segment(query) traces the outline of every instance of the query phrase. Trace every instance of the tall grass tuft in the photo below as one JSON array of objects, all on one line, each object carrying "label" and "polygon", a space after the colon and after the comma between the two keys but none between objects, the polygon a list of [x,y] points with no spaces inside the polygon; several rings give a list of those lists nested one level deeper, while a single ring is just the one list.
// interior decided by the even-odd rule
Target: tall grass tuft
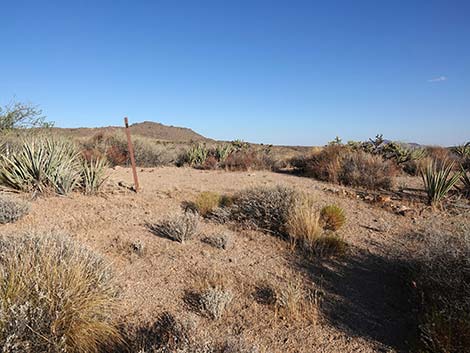
[{"label": "tall grass tuft", "polygon": [[106,179],[106,171],[109,165],[105,158],[99,158],[93,159],[93,157],[90,161],[84,160],[82,161],[81,174],[81,185],[84,193],[88,195],[95,194],[99,191]]},{"label": "tall grass tuft", "polygon": [[436,206],[440,204],[442,200],[447,194],[456,184],[459,181],[461,174],[453,172],[454,163],[452,162],[444,161],[439,163],[432,160],[427,166],[421,174],[425,189],[428,199],[428,203],[432,206]]},{"label": "tall grass tuft", "polygon": [[4,352],[59,352],[94,353],[111,350],[114,345],[121,342],[120,334],[112,319],[113,312],[116,307],[117,289],[112,273],[102,259],[88,250],[61,236],[46,234],[34,235],[0,237],[0,345]]}]

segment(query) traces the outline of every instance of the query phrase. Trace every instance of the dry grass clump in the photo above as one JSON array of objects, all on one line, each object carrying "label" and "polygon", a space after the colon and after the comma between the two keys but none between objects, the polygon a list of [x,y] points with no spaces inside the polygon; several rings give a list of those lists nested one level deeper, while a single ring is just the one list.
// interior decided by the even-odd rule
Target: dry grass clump
[{"label": "dry grass clump", "polygon": [[293,247],[301,249],[307,256],[324,257],[336,255],[344,255],[346,248],[346,244],[342,238],[331,231],[337,231],[345,222],[344,212],[340,207],[332,205],[324,207],[321,212],[318,212],[314,199],[306,195],[302,195],[297,198],[295,203],[289,214],[287,225],[287,231],[290,237]]},{"label": "dry grass clump", "polygon": [[467,352],[470,346],[470,231],[468,227],[462,234],[445,234],[439,231],[434,231],[424,235],[422,246],[416,260],[415,273],[421,312],[419,316],[420,320],[421,342],[425,350],[431,352],[448,352],[452,353]]},{"label": "dry grass clump", "polygon": [[233,243],[233,237],[232,233],[225,232],[221,234],[216,234],[209,236],[205,237],[202,241],[218,249],[228,250],[232,245]]},{"label": "dry grass clump", "polygon": [[390,189],[393,185],[393,177],[395,177],[397,173],[397,169],[391,161],[384,160],[381,156],[375,155],[360,151],[348,153],[343,157],[339,180],[342,184],[357,187],[364,187],[368,189]]},{"label": "dry grass clump", "polygon": [[121,337],[112,320],[112,315],[116,306],[117,289],[111,272],[102,259],[84,248],[61,236],[42,234],[0,238],[0,345],[4,352],[70,352],[77,353],[109,351],[117,344],[121,343]]},{"label": "dry grass clump", "polygon": [[326,230],[336,231],[341,228],[344,224],[346,220],[345,214],[343,209],[335,205],[329,205],[322,208],[320,212],[320,220],[322,227]]},{"label": "dry grass clump", "polygon": [[220,194],[213,192],[207,191],[199,193],[194,202],[194,207],[198,212],[201,216],[205,217],[221,204],[222,197]]},{"label": "dry grass clump", "polygon": [[178,242],[183,243],[192,238],[197,234],[199,223],[199,215],[189,210],[184,212],[171,216],[161,222],[157,224],[152,224],[148,226],[154,233],[158,235]]},{"label": "dry grass clump", "polygon": [[231,218],[236,221],[255,226],[263,230],[279,235],[285,234],[285,226],[288,220],[290,211],[295,201],[297,194],[295,190],[289,187],[283,186],[268,187],[262,186],[245,190],[238,193],[233,197],[233,204],[231,207]]},{"label": "dry grass clump", "polygon": [[307,195],[301,195],[297,197],[293,206],[289,212],[287,223],[287,231],[290,237],[296,240],[306,241],[310,241],[320,236],[323,230],[320,224],[320,219],[315,200]]},{"label": "dry grass clump", "polygon": [[4,195],[0,195],[0,224],[12,223],[16,221],[25,215],[29,213],[30,208],[30,204],[28,202],[18,199],[14,198]]},{"label": "dry grass clump", "polygon": [[318,315],[318,306],[319,302],[318,298],[314,298],[308,291],[306,291],[300,279],[296,279],[285,283],[279,286],[273,286],[268,283],[262,283],[256,288],[255,295],[256,301],[261,304],[272,306],[276,315],[282,319],[297,320],[306,319],[312,322],[316,322]]}]

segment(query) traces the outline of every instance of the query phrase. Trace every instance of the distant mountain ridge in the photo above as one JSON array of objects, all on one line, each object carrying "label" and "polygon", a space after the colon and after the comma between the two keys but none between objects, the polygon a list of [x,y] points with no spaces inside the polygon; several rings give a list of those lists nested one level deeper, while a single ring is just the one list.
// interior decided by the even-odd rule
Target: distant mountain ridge
[{"label": "distant mountain ridge", "polygon": [[[188,142],[191,141],[205,141],[209,139],[188,128],[171,126],[149,121],[145,121],[140,123],[135,123],[130,126],[131,134],[166,141]],[[63,133],[70,136],[77,137],[89,137],[99,133],[114,133],[124,129],[124,127],[114,126],[110,126],[106,127],[100,127],[90,128],[86,127],[74,128],[52,128],[59,133]]]}]

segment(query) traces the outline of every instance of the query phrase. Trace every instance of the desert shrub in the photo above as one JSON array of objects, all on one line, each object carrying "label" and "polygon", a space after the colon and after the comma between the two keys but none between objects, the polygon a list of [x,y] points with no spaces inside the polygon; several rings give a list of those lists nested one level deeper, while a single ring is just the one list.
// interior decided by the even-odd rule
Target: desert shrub
[{"label": "desert shrub", "polygon": [[191,345],[190,340],[190,327],[181,322],[172,314],[168,312],[163,312],[154,323],[137,329],[129,335],[130,337],[128,345],[130,346],[129,353],[153,353],[176,352],[188,352]]},{"label": "desert shrub", "polygon": [[329,205],[322,208],[320,214],[320,220],[322,227],[326,230],[336,231],[344,225],[346,218],[344,212],[342,208],[335,205]]},{"label": "desert shrub", "polygon": [[216,146],[215,152],[215,156],[218,161],[222,163],[225,162],[225,161],[235,148],[232,144],[220,144]]},{"label": "desert shrub", "polygon": [[199,193],[194,202],[194,207],[201,216],[205,216],[207,215],[220,205],[221,201],[221,195],[214,192],[207,191]]},{"label": "desert shrub", "polygon": [[203,277],[198,289],[198,296],[197,300],[199,305],[199,309],[202,313],[215,320],[221,318],[227,307],[233,299],[233,294],[227,284],[225,279],[222,275],[212,274],[208,274]]},{"label": "desert shrub", "polygon": [[29,213],[30,208],[30,204],[25,201],[0,194],[0,224],[11,223],[16,221],[25,215]]},{"label": "desert shrub", "polygon": [[337,145],[330,145],[317,152],[315,152],[310,156],[301,161],[297,161],[297,165],[300,166],[304,165],[305,170],[299,170],[309,176],[310,176],[319,180],[331,182],[335,183],[339,182],[339,175],[341,168],[343,155],[345,154],[347,148]]},{"label": "desert shrub", "polygon": [[197,234],[199,223],[199,215],[191,211],[187,211],[185,212],[176,214],[176,215],[169,217],[160,223],[152,225],[150,225],[150,229],[156,234],[160,236],[165,237],[169,239],[183,243],[192,238]]},{"label": "desert shrub", "polygon": [[283,186],[268,187],[263,186],[252,188],[238,192],[233,198],[233,203],[231,207],[231,218],[236,221],[255,226],[263,230],[271,232],[275,234],[281,235],[285,234],[285,226],[288,220],[290,211],[294,203],[297,196],[297,192],[289,187]]},{"label": "desert shrub", "polygon": [[448,163],[448,161],[453,159],[453,156],[450,150],[446,148],[438,146],[430,146],[426,148],[426,155],[433,160],[436,165],[441,166]]},{"label": "desert shrub", "polygon": [[228,250],[227,249],[231,246],[233,242],[233,238],[232,233],[225,232],[220,234],[216,234],[209,236],[205,237],[202,241],[218,249]]},{"label": "desert shrub", "polygon": [[392,187],[393,183],[393,178],[396,174],[396,169],[392,162],[383,160],[381,156],[371,154],[363,152],[349,152],[344,155],[341,165],[339,177],[339,180],[342,184],[351,186],[368,188],[369,189],[388,189]]},{"label": "desert shrub", "polygon": [[44,139],[34,139],[25,141],[20,149],[12,151],[9,156],[3,155],[0,156],[0,183],[10,188],[23,191],[32,192],[43,192],[51,190],[59,194],[67,194],[79,185],[80,180],[79,165],[79,155],[74,145],[68,141],[63,139],[57,139],[48,138]]},{"label": "desert shrub", "polygon": [[85,194],[94,194],[98,192],[106,179],[106,171],[108,167],[108,163],[106,159],[101,158],[99,159],[92,159],[88,161],[85,158],[82,162],[81,171],[81,186]]},{"label": "desert shrub", "polygon": [[268,154],[263,151],[258,151],[254,149],[241,149],[243,150],[234,151],[227,157],[222,165],[226,170],[235,171],[262,170],[268,170],[272,169],[273,162],[270,158]]},{"label": "desert shrub", "polygon": [[120,335],[112,320],[112,316],[115,308],[117,291],[113,276],[103,259],[64,237],[40,234],[0,238],[0,345],[4,352],[91,352],[110,351],[113,346],[121,341]]},{"label": "desert shrub", "polygon": [[453,162],[445,161],[440,162],[432,161],[421,174],[425,189],[428,199],[428,203],[433,206],[437,206],[447,194],[456,184],[459,181],[460,173],[454,173],[453,170],[454,165]]},{"label": "desert shrub", "polygon": [[287,231],[292,240],[296,242],[308,241],[317,237],[322,233],[322,231],[319,220],[319,214],[316,208],[314,199],[306,195],[299,195],[296,199],[293,206],[289,211],[287,222]]},{"label": "desert shrub", "polygon": [[[136,165],[143,167],[155,167],[159,166],[168,165],[172,163],[176,160],[178,156],[178,152],[173,145],[169,144],[158,143],[148,138],[139,137],[137,138],[133,138],[134,150]],[[126,156],[129,156],[128,151],[126,147]]]},{"label": "desert shrub", "polygon": [[416,282],[420,307],[419,319],[420,323],[421,342],[425,351],[432,352],[447,352],[452,353],[467,352],[470,345],[470,282],[470,233],[467,228],[463,234],[446,234],[440,231],[434,230],[424,235],[421,248],[417,256],[413,278]]}]

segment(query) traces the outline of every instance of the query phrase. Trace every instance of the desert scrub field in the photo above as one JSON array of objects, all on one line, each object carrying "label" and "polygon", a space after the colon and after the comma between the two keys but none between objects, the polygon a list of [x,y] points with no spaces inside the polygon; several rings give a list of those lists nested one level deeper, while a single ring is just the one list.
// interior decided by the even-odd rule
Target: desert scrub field
[{"label": "desert scrub field", "polygon": [[[37,136],[23,144],[3,146],[0,168],[0,234],[3,246],[2,261],[3,312],[14,312],[19,320],[13,321],[3,314],[0,337],[7,352],[233,352],[358,352],[426,350],[433,352],[462,352],[467,348],[466,270],[468,223],[468,171],[463,158],[451,150],[445,159],[441,150],[433,150],[420,175],[402,179],[413,184],[414,192],[405,194],[394,185],[405,172],[405,165],[421,154],[403,151],[391,157],[379,148],[335,144],[314,152],[315,157],[302,159],[303,168],[314,168],[313,178],[249,167],[226,167],[233,150],[245,152],[251,148],[240,142],[207,148],[197,143],[193,153],[198,163],[184,167],[138,168],[142,189],[138,194],[131,191],[131,170],[117,166],[105,154],[86,154],[76,142]],[[215,157],[216,167],[207,168],[200,163],[201,156]],[[406,212],[389,204],[407,205]],[[449,288],[459,288],[456,296]],[[448,275],[458,269],[459,276]]]}]

